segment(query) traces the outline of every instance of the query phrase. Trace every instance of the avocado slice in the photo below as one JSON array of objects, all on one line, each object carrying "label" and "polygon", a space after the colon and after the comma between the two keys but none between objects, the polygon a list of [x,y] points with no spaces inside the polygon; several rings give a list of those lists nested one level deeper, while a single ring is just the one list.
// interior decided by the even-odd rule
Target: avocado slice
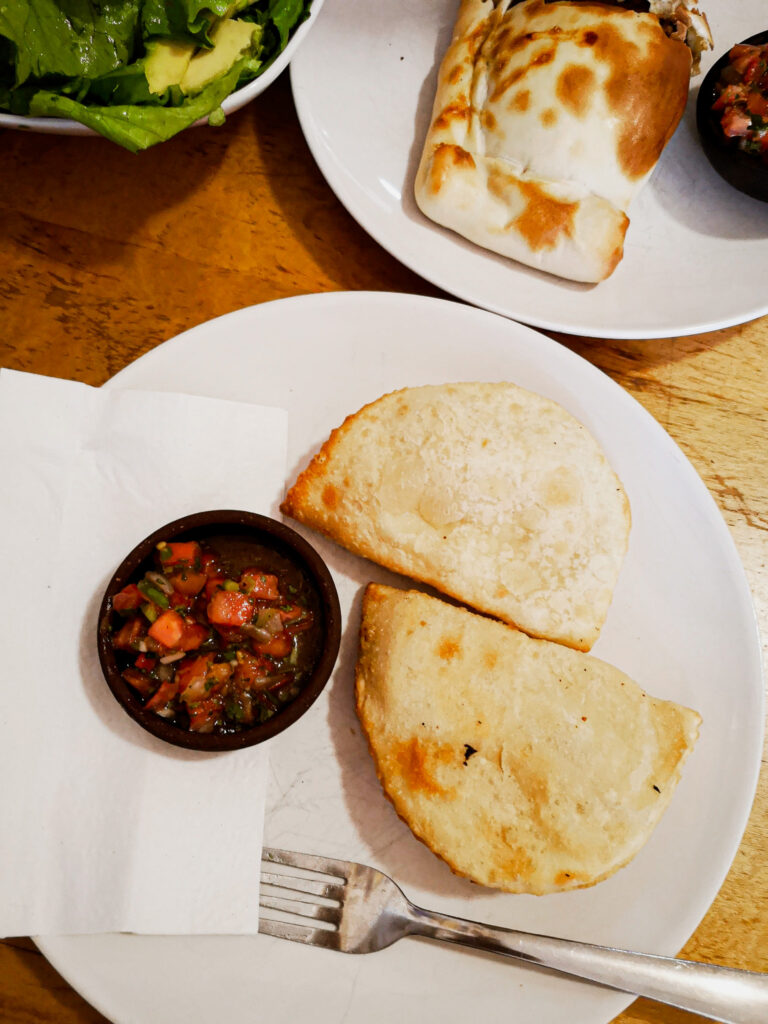
[{"label": "avocado slice", "polygon": [[179,83],[182,91],[187,95],[198,92],[211,81],[227,72],[241,55],[251,47],[254,34],[259,27],[254,23],[226,18],[219,21],[212,29],[210,35],[213,46],[210,50],[199,50],[190,60]]},{"label": "avocado slice", "polygon": [[186,72],[196,48],[196,44],[168,39],[158,39],[147,42],[146,47],[147,55],[145,61],[144,68],[150,92],[156,94],[161,94],[172,85],[178,85]]}]

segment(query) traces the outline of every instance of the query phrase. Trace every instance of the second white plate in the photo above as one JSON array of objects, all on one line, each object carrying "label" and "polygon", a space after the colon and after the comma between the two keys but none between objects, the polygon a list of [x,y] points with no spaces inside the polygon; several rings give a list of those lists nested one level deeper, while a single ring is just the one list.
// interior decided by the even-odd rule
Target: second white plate
[{"label": "second white plate", "polygon": [[[270,744],[271,774],[265,836],[268,844],[373,863],[395,877],[415,902],[452,914],[537,932],[674,955],[697,926],[728,871],[747,819],[760,765],[763,722],[760,648],[748,588],[731,536],[705,486],[670,437],[624,390],[570,350],[511,321],[462,304],[406,295],[343,293],[301,297],[258,306],[209,322],[155,349],[117,375],[112,386],[170,390],[283,406],[289,414],[289,482],[344,416],[394,388],[460,380],[508,380],[560,402],[595,435],[625,485],[634,517],[630,545],[606,624],[593,653],[621,667],[653,695],[693,706],[703,715],[702,732],[670,807],[646,846],[628,866],[592,889],[541,897],[513,896],[481,888],[455,876],[408,831],[383,795],[354,711],[353,676],[362,589],[370,579],[409,585],[313,533],[303,531],[328,562],[339,590],[345,632],[334,678],[305,718]],[[348,956],[265,937],[95,935],[41,939],[39,944],[61,973],[109,1018],[121,1024],[204,1024],[221,1019],[230,1024],[319,1024],[512,1020],[540,1024],[604,1024],[633,998],[476,952],[411,938],[372,956]],[[242,473],[257,476],[260,468],[242,451]],[[222,443],[238,443],[223,430]]]},{"label": "second white plate", "polygon": [[[647,185],[632,206],[624,258],[610,279],[595,286],[566,282],[495,255],[428,221],[417,208],[411,191],[432,106],[437,68],[451,35],[458,0],[327,0],[312,36],[291,64],[291,81],[303,131],[322,173],[350,213],[385,249],[418,274],[459,298],[529,324],[579,335],[615,338],[671,337],[707,331],[746,321],[768,311],[765,269],[768,264],[768,205],[737,192],[717,176],[700,147],[695,125],[695,101],[701,77],[694,79],[685,116]],[[703,70],[734,43],[766,27],[765,0],[709,0],[704,4],[715,39],[715,53],[705,55]]]}]

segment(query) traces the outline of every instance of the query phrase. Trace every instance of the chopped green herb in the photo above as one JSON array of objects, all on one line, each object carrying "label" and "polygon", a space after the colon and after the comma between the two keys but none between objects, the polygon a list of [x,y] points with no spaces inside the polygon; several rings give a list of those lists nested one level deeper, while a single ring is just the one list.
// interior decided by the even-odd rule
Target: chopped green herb
[{"label": "chopped green herb", "polygon": [[151,624],[157,619],[158,614],[156,606],[150,602],[143,603],[140,609]]},{"label": "chopped green herb", "polygon": [[167,610],[170,606],[169,601],[166,595],[156,587],[149,583],[145,580],[141,580],[137,585],[140,592],[152,602],[162,608]]},{"label": "chopped green herb", "polygon": [[239,703],[229,698],[225,703],[225,711],[228,717],[237,721],[242,721],[245,716],[245,711]]}]

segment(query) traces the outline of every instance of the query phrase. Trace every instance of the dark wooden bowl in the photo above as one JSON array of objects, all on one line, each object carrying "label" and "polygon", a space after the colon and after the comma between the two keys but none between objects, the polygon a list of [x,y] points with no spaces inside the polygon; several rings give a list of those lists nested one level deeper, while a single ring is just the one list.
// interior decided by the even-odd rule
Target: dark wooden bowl
[{"label": "dark wooden bowl", "polygon": [[[108,584],[99,611],[97,639],[99,658],[106,681],[119,704],[138,724],[161,740],[184,748],[205,751],[231,751],[257,744],[274,737],[295,722],[306,712],[322,691],[335,665],[340,645],[341,619],[338,597],[330,572],[316,551],[296,532],[282,523],[254,513],[232,510],[219,510],[190,515],[163,526],[146,538],[127,555]],[[205,540],[210,537],[223,535],[250,540],[269,548],[301,570],[315,592],[321,620],[321,640],[314,665],[297,696],[263,723],[227,734],[202,734],[189,731],[145,709],[139,696],[122,678],[119,661],[111,642],[111,628],[113,620],[112,597],[129,583],[138,581],[153,564],[152,560],[157,543],[163,540]]]},{"label": "dark wooden bowl", "polygon": [[[715,170],[730,184],[742,192],[762,201],[768,202],[768,162],[760,155],[746,153],[738,148],[737,140],[726,137],[721,129],[719,113],[711,109],[716,97],[715,87],[722,71],[728,62],[728,51],[713,65],[701,84],[697,102],[697,125],[705,153]],[[768,42],[768,31],[763,31],[742,41],[747,44],[760,45]]]}]

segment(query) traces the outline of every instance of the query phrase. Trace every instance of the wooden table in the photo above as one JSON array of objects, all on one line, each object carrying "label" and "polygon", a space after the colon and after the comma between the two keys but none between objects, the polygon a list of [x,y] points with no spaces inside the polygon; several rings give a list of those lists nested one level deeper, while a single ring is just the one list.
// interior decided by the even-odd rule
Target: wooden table
[{"label": "wooden table", "polygon": [[[438,291],[397,263],[364,232],[338,202],[314,164],[296,119],[288,79],[284,77],[219,130],[193,130],[140,156],[131,156],[105,141],[3,132],[0,237],[0,365],[99,385],[148,350],[192,325],[245,306],[292,295],[335,290],[384,290],[439,295]],[[744,561],[764,636],[768,636],[768,325],[767,317],[748,324],[690,338],[618,342],[558,336],[559,340],[607,372],[643,404],[682,447],[718,502]],[[764,762],[754,808],[736,859],[717,899],[683,952],[683,956],[768,972],[768,771]],[[80,1024],[104,1020],[62,980],[27,938],[0,942],[0,1019],[7,1024]],[[699,1018],[639,999],[619,1021],[680,1024]]]}]

